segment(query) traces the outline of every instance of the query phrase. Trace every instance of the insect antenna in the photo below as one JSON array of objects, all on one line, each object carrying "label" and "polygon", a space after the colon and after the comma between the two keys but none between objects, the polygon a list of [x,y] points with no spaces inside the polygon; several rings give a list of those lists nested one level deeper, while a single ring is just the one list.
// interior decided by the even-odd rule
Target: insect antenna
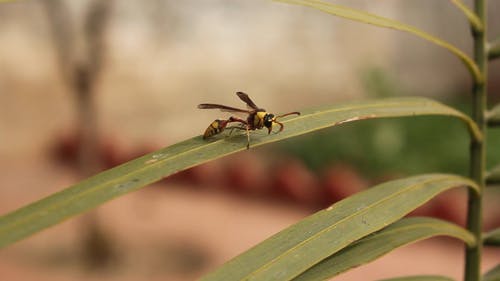
[{"label": "insect antenna", "polygon": [[276,118],[280,118],[291,115],[295,114],[296,115],[300,115],[300,112],[292,112],[288,113],[274,117]]},{"label": "insect antenna", "polygon": [[280,127],[279,132],[283,131],[284,127],[284,125],[280,122],[276,120],[279,118],[280,118],[290,115],[294,114],[296,115],[300,115],[300,112],[291,112],[289,113],[288,113],[281,115],[275,117],[273,121],[275,123],[279,125]]}]

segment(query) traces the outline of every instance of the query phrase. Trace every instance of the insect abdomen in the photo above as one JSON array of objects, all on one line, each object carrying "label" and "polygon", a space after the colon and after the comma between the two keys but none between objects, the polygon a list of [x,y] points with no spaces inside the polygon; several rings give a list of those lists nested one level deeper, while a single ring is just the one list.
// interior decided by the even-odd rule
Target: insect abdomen
[{"label": "insect abdomen", "polygon": [[223,120],[216,119],[209,125],[205,131],[204,136],[203,134],[203,139],[205,139],[212,136],[220,133],[224,130],[226,123],[227,122],[223,122]]}]

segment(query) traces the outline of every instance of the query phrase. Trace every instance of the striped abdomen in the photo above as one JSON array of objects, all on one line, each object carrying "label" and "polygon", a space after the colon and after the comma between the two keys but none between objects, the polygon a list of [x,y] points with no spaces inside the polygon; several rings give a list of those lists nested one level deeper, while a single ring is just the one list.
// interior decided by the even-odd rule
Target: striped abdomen
[{"label": "striped abdomen", "polygon": [[221,133],[224,129],[226,127],[227,121],[223,120],[216,119],[209,125],[205,131],[204,136],[203,134],[203,139],[205,139],[214,135]]}]

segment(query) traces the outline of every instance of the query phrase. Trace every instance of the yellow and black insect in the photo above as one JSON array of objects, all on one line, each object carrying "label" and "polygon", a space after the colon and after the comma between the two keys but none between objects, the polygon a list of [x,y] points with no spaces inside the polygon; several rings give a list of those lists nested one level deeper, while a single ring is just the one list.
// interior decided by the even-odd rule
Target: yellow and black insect
[{"label": "yellow and black insect", "polygon": [[233,129],[242,129],[246,130],[247,138],[247,150],[250,145],[250,138],[249,131],[254,130],[261,129],[266,126],[269,135],[272,131],[273,125],[276,124],[280,125],[279,133],[284,129],[284,125],[276,119],[281,118],[293,114],[300,115],[300,112],[292,112],[277,116],[268,112],[264,109],[259,107],[250,99],[248,95],[242,92],[237,92],[236,94],[241,100],[247,104],[248,109],[246,110],[218,104],[199,104],[198,109],[219,109],[224,112],[231,112],[248,114],[247,119],[246,120],[232,116],[227,119],[216,119],[209,125],[204,134],[203,137],[205,139],[220,133],[226,129],[229,123],[238,123],[239,126],[231,127]]}]

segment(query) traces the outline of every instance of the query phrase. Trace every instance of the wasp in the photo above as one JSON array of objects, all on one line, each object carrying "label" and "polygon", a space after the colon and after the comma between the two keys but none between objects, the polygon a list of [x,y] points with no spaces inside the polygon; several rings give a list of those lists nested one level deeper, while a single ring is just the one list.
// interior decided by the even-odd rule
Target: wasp
[{"label": "wasp", "polygon": [[[197,105],[199,109],[219,109],[224,112],[241,113],[248,115],[246,120],[232,116],[227,119],[216,119],[209,125],[202,138],[205,139],[220,133],[227,128],[236,129],[242,129],[246,130],[247,140],[247,150],[250,146],[250,136],[249,131],[260,129],[266,127],[269,135],[272,131],[273,127],[276,124],[280,126],[279,133],[284,129],[284,125],[276,119],[294,114],[299,116],[301,112],[292,112],[276,116],[273,114],[269,113],[264,109],[259,107],[252,101],[248,95],[242,92],[237,92],[236,95],[246,104],[248,109],[243,109],[217,104],[210,104],[206,103]],[[226,127],[231,123],[238,123],[237,126],[231,127]]]}]

